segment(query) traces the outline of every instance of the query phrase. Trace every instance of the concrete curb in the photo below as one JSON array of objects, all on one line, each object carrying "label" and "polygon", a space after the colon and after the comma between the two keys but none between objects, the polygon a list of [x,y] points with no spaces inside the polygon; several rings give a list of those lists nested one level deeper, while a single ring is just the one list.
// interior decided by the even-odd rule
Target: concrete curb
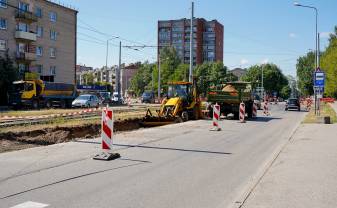
[{"label": "concrete curb", "polygon": [[289,143],[299,128],[300,128],[302,120],[300,121],[299,121],[291,132],[290,137],[278,146],[272,154],[271,159],[267,158],[266,160],[260,167],[254,176],[251,177],[247,184],[243,189],[243,193],[239,195],[229,207],[234,208],[239,208],[243,207],[246,201],[265,175],[273,164],[280,154]]}]

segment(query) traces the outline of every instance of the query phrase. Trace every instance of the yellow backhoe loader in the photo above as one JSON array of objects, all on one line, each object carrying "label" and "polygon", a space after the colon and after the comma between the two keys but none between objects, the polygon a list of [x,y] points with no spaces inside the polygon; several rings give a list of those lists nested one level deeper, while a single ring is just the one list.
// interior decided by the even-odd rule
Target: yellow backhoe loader
[{"label": "yellow backhoe loader", "polygon": [[142,120],[141,124],[146,127],[153,126],[159,126],[173,123],[177,123],[187,121],[191,119],[198,120],[202,116],[200,107],[201,105],[198,92],[196,79],[193,79],[193,83],[189,82],[180,81],[176,82],[168,82],[168,92],[166,98],[164,98],[159,110],[156,111],[157,115],[152,114],[152,112],[148,108],[146,115]]}]

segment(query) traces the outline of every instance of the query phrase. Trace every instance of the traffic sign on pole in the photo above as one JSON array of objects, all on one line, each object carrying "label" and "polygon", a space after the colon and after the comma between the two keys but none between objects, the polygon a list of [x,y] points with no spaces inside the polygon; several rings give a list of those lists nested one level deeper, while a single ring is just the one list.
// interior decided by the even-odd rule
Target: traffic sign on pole
[{"label": "traffic sign on pole", "polygon": [[314,86],[316,87],[323,88],[325,83],[325,73],[318,68],[314,74]]}]

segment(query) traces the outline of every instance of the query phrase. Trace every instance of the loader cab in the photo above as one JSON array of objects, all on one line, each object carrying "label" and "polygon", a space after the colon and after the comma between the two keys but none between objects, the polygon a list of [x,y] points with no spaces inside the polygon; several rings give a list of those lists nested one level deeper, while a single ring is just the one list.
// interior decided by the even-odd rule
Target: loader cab
[{"label": "loader cab", "polygon": [[191,89],[192,83],[188,82],[170,82],[172,83],[168,83],[168,98],[172,98],[179,97],[183,99],[184,100],[189,100],[191,97]]},{"label": "loader cab", "polygon": [[36,86],[34,81],[15,81],[17,82],[13,82],[13,88],[15,93],[19,93],[20,94],[22,99],[30,99],[35,96],[36,96]]}]

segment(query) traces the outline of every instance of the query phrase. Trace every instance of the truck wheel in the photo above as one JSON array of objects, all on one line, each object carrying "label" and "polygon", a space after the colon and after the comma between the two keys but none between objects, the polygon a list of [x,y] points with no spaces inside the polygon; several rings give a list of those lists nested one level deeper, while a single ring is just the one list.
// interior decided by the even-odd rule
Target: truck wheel
[{"label": "truck wheel", "polygon": [[65,100],[61,100],[60,106],[62,107],[60,108],[64,108],[62,109],[66,108],[66,101]]},{"label": "truck wheel", "polygon": [[39,108],[39,104],[38,100],[34,99],[32,103],[33,110],[34,109],[38,109]]},{"label": "truck wheel", "polygon": [[188,119],[188,112],[187,111],[183,111],[181,115],[181,117],[184,122],[188,121],[189,117]]},{"label": "truck wheel", "polygon": [[46,102],[46,106],[49,110],[52,106],[52,104],[51,100],[47,100]]}]

